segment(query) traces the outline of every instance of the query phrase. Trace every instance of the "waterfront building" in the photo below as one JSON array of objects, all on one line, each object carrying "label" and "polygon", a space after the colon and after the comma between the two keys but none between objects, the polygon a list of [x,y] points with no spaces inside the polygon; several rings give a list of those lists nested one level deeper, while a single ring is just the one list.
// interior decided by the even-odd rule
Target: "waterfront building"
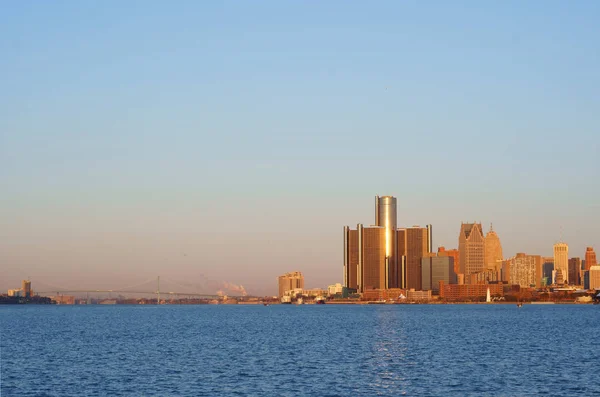
[{"label": "waterfront building", "polygon": [[592,265],[594,266],[591,266],[588,272],[589,278],[589,285],[588,289],[592,289],[599,290],[600,288],[600,266],[596,265]]},{"label": "waterfront building", "polygon": [[429,256],[422,258],[421,264],[422,272],[422,290],[431,290],[435,295],[439,295],[439,282],[442,281],[447,284],[457,284],[457,278],[454,269],[454,258],[447,256],[437,256],[429,255]]},{"label": "waterfront building", "polygon": [[331,295],[342,294],[343,290],[343,287],[341,283],[335,283],[337,284],[329,285],[327,291],[328,295]]},{"label": "waterfront building", "polygon": [[568,262],[568,277],[570,281],[570,284],[575,285],[581,285],[581,277],[580,279],[582,262],[580,258],[576,257],[574,258],[570,258]]},{"label": "waterfront building", "polygon": [[486,235],[484,241],[485,264],[485,268],[489,270],[494,270],[499,273],[503,258],[502,248],[500,240],[497,234],[493,229],[493,225],[490,225],[490,230]]},{"label": "waterfront building", "polygon": [[398,255],[398,262],[397,267],[398,271],[397,282],[399,288],[406,288],[407,284],[407,233],[406,229],[401,228],[396,230],[396,236]]},{"label": "waterfront building", "polygon": [[490,295],[495,296],[504,296],[503,284],[446,284],[442,281],[440,284],[440,297],[450,301],[470,299],[477,298],[477,299],[486,298],[488,289],[490,290]]},{"label": "waterfront building", "polygon": [[22,280],[22,286],[23,296],[27,298],[30,298],[32,295],[31,285],[31,281],[27,280]]},{"label": "waterfront building", "polygon": [[8,292],[8,296],[11,297],[20,297],[24,296],[23,294],[23,290],[21,289],[9,289]]},{"label": "waterfront building", "polygon": [[374,226],[372,227],[364,227],[359,223],[358,228],[359,254],[358,273],[358,291],[363,292],[367,289],[384,289],[387,287],[386,282],[387,269],[386,244],[386,228]]},{"label": "waterfront building", "polygon": [[[568,274],[568,244],[561,242],[554,244],[554,270],[558,272],[559,269],[563,279],[563,283],[569,283]],[[557,283],[559,282],[555,280]]]},{"label": "waterfront building", "polygon": [[345,287],[353,289],[358,289],[358,267],[359,257],[358,234],[358,228],[355,230],[350,229],[348,226],[344,226],[344,264],[343,283]]},{"label": "waterfront building", "polygon": [[279,298],[283,297],[286,293],[286,291],[297,289],[304,289],[304,277],[300,271],[296,271],[294,272],[290,272],[278,277],[278,284]]},{"label": "waterfront building", "polygon": [[468,275],[468,280],[467,284],[486,284],[500,281],[499,272],[492,270],[486,269],[486,270]]},{"label": "waterfront building", "polygon": [[422,278],[421,260],[429,254],[430,244],[430,235],[428,227],[423,228],[418,226],[414,226],[405,229],[406,237],[406,269],[407,289],[414,289],[418,291],[423,289],[421,284]]},{"label": "waterfront building", "polygon": [[406,298],[411,301],[426,301],[431,300],[432,292],[431,290],[424,291],[420,290],[409,289],[406,294]]},{"label": "waterfront building", "polygon": [[586,248],[585,261],[585,270],[588,270],[593,266],[597,265],[597,261],[596,254],[593,248],[594,247],[588,247]]},{"label": "waterfront building", "polygon": [[377,289],[394,288],[403,283],[403,274],[399,266],[397,227],[396,198],[392,196],[376,196],[375,205],[375,225],[368,227],[358,224],[356,230],[351,230],[348,226],[344,227],[344,269],[343,274],[344,286],[353,289],[363,292],[367,289]]},{"label": "waterfront building", "polygon": [[467,275],[474,273],[481,272],[485,267],[485,263],[484,253],[485,249],[484,238],[481,225],[480,223],[462,223],[459,238],[460,273]]},{"label": "waterfront building", "polygon": [[[74,296],[66,295],[59,295],[57,296],[53,296],[49,298],[57,304],[68,305],[74,305],[75,303],[75,298]],[[116,299],[115,302],[116,304]]]},{"label": "waterfront building", "polygon": [[397,256],[398,258],[396,233],[397,227],[397,199],[392,196],[375,196],[375,226],[377,226],[385,228],[385,275],[384,282],[385,288],[394,288],[398,287],[398,277]]}]

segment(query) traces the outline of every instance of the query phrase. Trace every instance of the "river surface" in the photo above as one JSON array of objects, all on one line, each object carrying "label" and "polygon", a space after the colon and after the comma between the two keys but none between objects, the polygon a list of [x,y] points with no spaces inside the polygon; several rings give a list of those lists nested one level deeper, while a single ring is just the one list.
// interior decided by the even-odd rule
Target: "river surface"
[{"label": "river surface", "polygon": [[525,305],[520,309],[513,305],[277,305],[267,306],[224,305],[172,306],[4,306],[0,307],[0,396],[329,396],[463,396],[467,395],[510,396],[552,395],[557,396],[595,395],[600,393],[600,307],[592,305]]}]

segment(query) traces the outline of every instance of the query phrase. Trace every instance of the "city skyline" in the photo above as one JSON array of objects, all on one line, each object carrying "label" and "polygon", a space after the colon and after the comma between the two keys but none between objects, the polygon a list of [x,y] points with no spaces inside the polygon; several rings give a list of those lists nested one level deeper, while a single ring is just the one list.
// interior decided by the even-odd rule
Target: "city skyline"
[{"label": "city skyline", "polygon": [[372,197],[376,194],[397,196],[398,223],[405,226],[433,224],[435,247],[456,248],[457,229],[461,222],[493,223],[506,258],[522,252],[553,256],[552,245],[561,239],[569,243],[569,255],[584,258],[586,247],[600,247],[598,97],[597,17],[600,7],[596,2],[506,2],[489,4],[381,2],[377,7],[360,2],[305,5],[272,1],[229,7],[220,3],[187,2],[175,7],[162,2],[116,3],[6,4],[0,17],[3,88],[0,105],[0,287],[6,290],[28,278],[55,284],[113,288],[115,279],[126,285],[161,275],[180,280],[207,278],[237,284],[256,294],[273,294],[273,280],[283,272],[297,270],[305,274],[307,286],[324,286],[341,279],[340,226],[373,223]]}]

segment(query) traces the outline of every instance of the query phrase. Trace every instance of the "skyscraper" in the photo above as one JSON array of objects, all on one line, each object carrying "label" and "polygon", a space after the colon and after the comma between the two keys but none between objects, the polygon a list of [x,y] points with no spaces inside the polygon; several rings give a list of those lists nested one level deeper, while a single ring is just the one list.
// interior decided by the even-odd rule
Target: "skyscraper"
[{"label": "skyscraper", "polygon": [[461,273],[460,272],[460,262],[459,251],[456,249],[446,250],[444,246],[438,247],[438,249],[437,256],[448,256],[453,258],[454,266],[454,272],[457,274]]},{"label": "skyscraper", "polygon": [[386,253],[386,238],[387,231],[385,227],[364,227],[360,223],[357,228],[358,242],[359,251],[358,258],[358,291],[363,292],[367,289],[386,289],[387,258]]},{"label": "skyscraper", "polygon": [[381,227],[385,227],[385,288],[397,288],[398,273],[397,258],[398,257],[396,231],[397,227],[397,201],[395,197],[391,196],[376,196],[375,209],[375,225]]},{"label": "skyscraper", "polygon": [[347,225],[344,229],[344,284],[347,288],[358,289],[358,267],[359,257],[358,234],[358,228],[355,230],[351,230]]},{"label": "skyscraper", "polygon": [[593,266],[597,265],[597,261],[596,254],[593,248],[594,247],[588,247],[586,248],[585,261],[585,270],[588,270]]},{"label": "skyscraper", "polygon": [[581,271],[581,259],[577,257],[573,258],[570,258],[568,262],[568,277],[570,281],[570,284],[577,285],[581,285],[580,275]]},{"label": "skyscraper", "polygon": [[430,244],[429,231],[428,227],[423,228],[418,226],[414,226],[406,229],[406,278],[407,282],[406,288],[413,288],[416,290],[422,290],[422,274],[421,259],[427,255]]},{"label": "skyscraper", "polygon": [[454,258],[450,256],[436,256],[432,254],[422,258],[422,290],[431,290],[435,295],[439,294],[440,281],[442,281],[446,284],[457,284],[457,279],[456,274],[454,271]]},{"label": "skyscraper", "polygon": [[569,275],[568,268],[568,244],[560,242],[554,245],[554,270],[558,273],[559,269],[565,284],[569,284],[569,280],[568,275]]},{"label": "skyscraper", "polygon": [[489,232],[485,235],[485,268],[489,270],[499,271],[502,264],[503,256],[501,243],[497,233],[493,230],[493,226],[491,224]]},{"label": "skyscraper", "polygon": [[398,254],[398,271],[397,284],[398,288],[406,288],[406,253],[407,255],[406,246],[407,242],[406,237],[406,229],[397,229],[396,234]]},{"label": "skyscraper", "polygon": [[591,266],[587,274],[589,275],[589,284],[588,288],[591,289],[600,289],[600,266],[596,265],[592,266]]},{"label": "skyscraper", "polygon": [[484,238],[481,225],[480,223],[462,223],[459,238],[459,248],[460,272],[466,275],[484,270],[485,266],[485,262],[484,253],[485,249]]}]

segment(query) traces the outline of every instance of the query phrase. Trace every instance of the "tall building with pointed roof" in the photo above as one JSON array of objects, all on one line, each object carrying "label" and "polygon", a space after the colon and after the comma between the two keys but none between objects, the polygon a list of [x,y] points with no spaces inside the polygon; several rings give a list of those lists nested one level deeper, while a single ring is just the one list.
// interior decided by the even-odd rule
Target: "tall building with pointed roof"
[{"label": "tall building with pointed roof", "polygon": [[466,275],[483,271],[485,267],[485,240],[482,229],[481,223],[462,223],[459,238],[459,248],[460,272]]},{"label": "tall building with pointed roof", "polygon": [[490,229],[485,238],[485,268],[488,270],[492,270],[497,272],[501,268],[503,257],[502,246],[499,238],[497,234],[493,229],[493,225],[490,225]]}]

